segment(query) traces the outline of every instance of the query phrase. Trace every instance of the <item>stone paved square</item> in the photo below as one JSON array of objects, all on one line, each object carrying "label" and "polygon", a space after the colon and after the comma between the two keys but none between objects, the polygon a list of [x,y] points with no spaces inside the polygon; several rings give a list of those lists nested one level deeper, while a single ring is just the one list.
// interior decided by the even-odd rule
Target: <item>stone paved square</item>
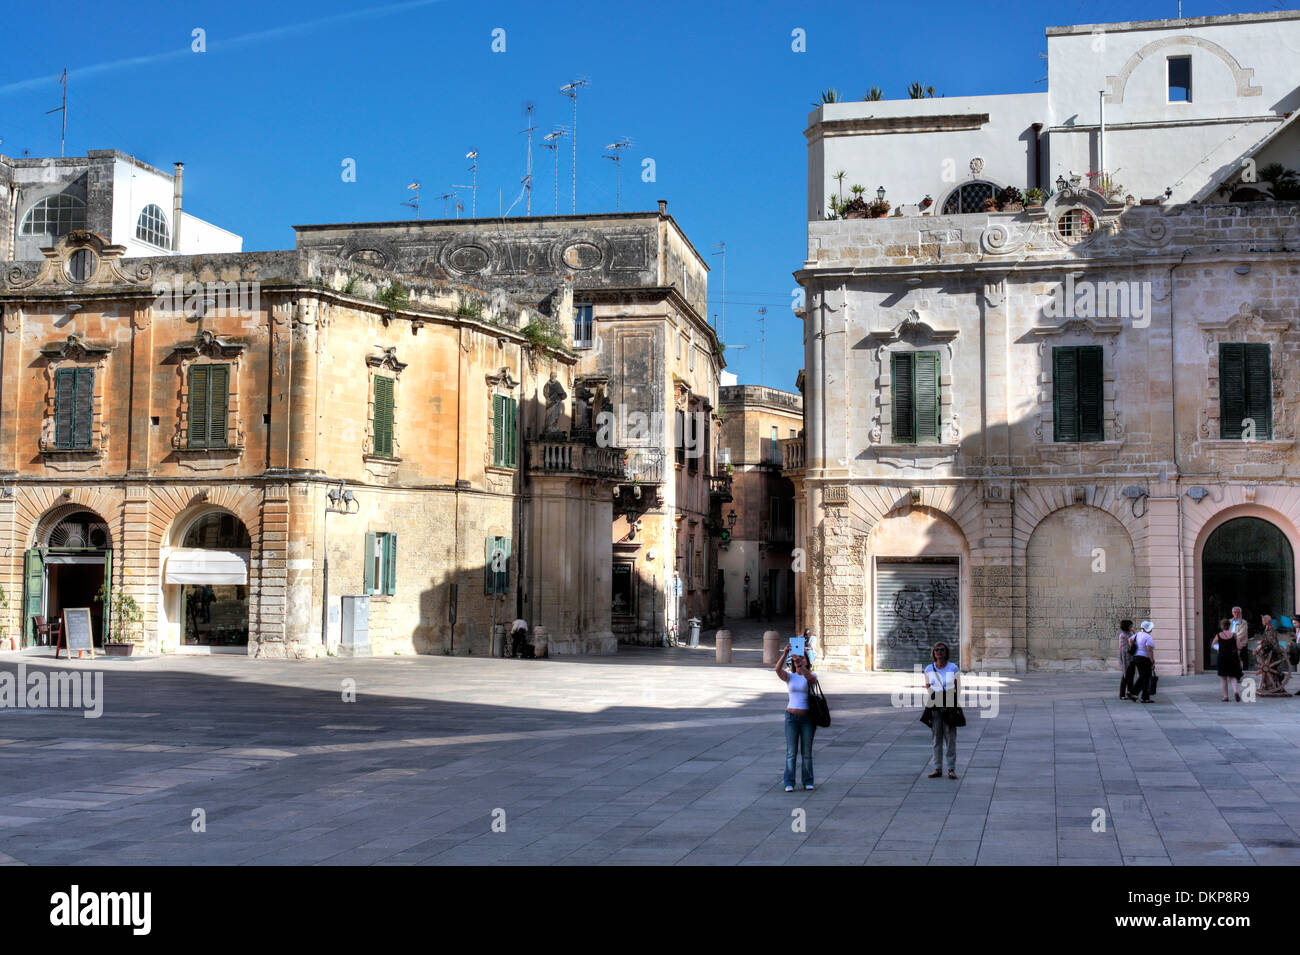
[{"label": "stone paved square", "polygon": [[[914,682],[908,674],[822,672],[834,722],[815,737],[817,791],[782,792],[784,688],[762,661],[756,640],[740,639],[732,666],[714,664],[712,648],[623,649],[614,657],[535,661],[436,656],[267,662],[221,655],[57,661],[28,652],[0,654],[0,669],[103,671],[104,715],[88,720],[75,710],[0,708],[0,861],[7,865],[268,864],[578,864],[1283,865],[1300,863],[1300,698],[1223,705],[1213,676],[1162,678],[1156,704],[1142,705],[1115,700],[1113,675],[1028,675],[1000,677],[997,717],[984,719],[973,709],[958,738],[958,781],[925,778],[930,736],[914,710],[892,706],[894,691]],[[355,681],[356,702],[343,702],[344,681]],[[207,831],[191,828],[201,808]],[[1093,831],[1101,810],[1106,831]]]}]

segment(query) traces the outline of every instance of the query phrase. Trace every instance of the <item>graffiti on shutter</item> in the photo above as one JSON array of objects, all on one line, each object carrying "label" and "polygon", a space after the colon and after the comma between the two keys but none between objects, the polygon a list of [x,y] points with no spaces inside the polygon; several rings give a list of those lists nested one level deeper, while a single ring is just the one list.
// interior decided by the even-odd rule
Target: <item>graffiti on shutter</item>
[{"label": "graffiti on shutter", "polygon": [[910,670],[917,664],[925,665],[930,662],[930,647],[941,639],[949,645],[951,661],[959,664],[959,566],[957,561],[941,560],[907,561],[880,561],[876,563],[877,576],[875,610],[875,668]]}]

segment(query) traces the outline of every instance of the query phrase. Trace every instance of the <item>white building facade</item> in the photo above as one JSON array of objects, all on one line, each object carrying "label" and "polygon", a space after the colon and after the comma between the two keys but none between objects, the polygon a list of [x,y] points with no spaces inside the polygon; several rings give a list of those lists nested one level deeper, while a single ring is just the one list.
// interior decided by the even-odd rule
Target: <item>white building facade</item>
[{"label": "white building facade", "polygon": [[[1291,369],[1300,345],[1300,199],[1288,170],[1300,167],[1300,136],[1287,115],[1300,100],[1293,50],[1300,47],[1300,12],[1049,29],[1049,90],[1044,94],[828,104],[809,117],[808,258],[797,276],[805,291],[805,441],[789,442],[786,471],[797,480],[796,535],[809,556],[798,597],[801,617],[821,635],[827,663],[852,669],[908,669],[928,659],[928,645],[945,639],[963,669],[1096,670],[1114,668],[1119,619],[1153,619],[1160,673],[1212,670],[1211,636],[1232,605],[1242,605],[1256,634],[1261,614],[1291,615],[1300,604],[1293,559],[1300,542],[1300,460],[1295,451],[1300,376]],[[883,191],[903,215],[835,218],[841,182]],[[1022,194],[1033,187],[1052,193],[1036,204]]]}]

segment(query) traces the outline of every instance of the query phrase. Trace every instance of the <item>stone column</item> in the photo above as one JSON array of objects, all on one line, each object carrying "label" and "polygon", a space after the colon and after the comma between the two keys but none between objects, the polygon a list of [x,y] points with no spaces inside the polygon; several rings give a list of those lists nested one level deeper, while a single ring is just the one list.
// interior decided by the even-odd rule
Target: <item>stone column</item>
[{"label": "stone column", "polygon": [[252,554],[250,570],[250,655],[278,658],[286,656],[286,622],[287,567],[286,556],[289,539],[290,516],[289,485],[269,485],[264,489],[261,510],[259,547]]},{"label": "stone column", "polygon": [[121,540],[113,542],[117,545],[114,570],[115,580],[112,585],[134,599],[144,614],[139,633],[144,637],[144,648],[152,652],[157,652],[166,635],[162,630],[157,598],[162,584],[157,540],[150,540],[152,504],[149,486],[140,482],[126,485],[123,512]]}]

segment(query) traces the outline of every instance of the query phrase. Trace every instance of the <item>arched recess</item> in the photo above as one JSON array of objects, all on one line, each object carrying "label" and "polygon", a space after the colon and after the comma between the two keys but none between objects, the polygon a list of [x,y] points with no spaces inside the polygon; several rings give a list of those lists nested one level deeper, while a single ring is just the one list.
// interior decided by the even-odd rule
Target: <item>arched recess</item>
[{"label": "arched recess", "polygon": [[[1238,486],[1224,488],[1217,509],[1203,511],[1195,506],[1185,506],[1184,547],[1194,555],[1189,593],[1191,597],[1192,645],[1189,656],[1194,672],[1206,672],[1204,636],[1216,622],[1205,617],[1207,604],[1205,548],[1215,531],[1231,521],[1247,517],[1261,519],[1279,530],[1290,547],[1292,557],[1300,552],[1300,532],[1295,515],[1300,514],[1300,488],[1276,487],[1259,489],[1258,501],[1246,501],[1246,495],[1255,489]],[[1270,611],[1245,606],[1248,601],[1227,598],[1229,609],[1234,603],[1242,606],[1253,634],[1260,628],[1259,613]],[[1283,611],[1288,614],[1300,608],[1300,585],[1295,581],[1294,564],[1291,575],[1291,602]]]},{"label": "arched recess", "polygon": [[163,634],[168,644],[177,648],[193,647],[233,649],[245,653],[252,633],[251,598],[257,580],[251,571],[252,541],[246,522],[228,508],[199,503],[177,514],[159,552],[160,581]]},{"label": "arched recess", "polygon": [[1146,592],[1137,590],[1135,552],[1129,532],[1111,512],[1083,503],[1055,510],[1036,525],[1027,542],[1025,559],[1026,647],[1027,668],[1033,670],[1107,670],[1115,667],[1115,636],[1121,618],[1139,619],[1145,615]]},{"label": "arched recess", "polygon": [[[861,572],[865,581],[863,607],[866,664],[871,669],[911,669],[915,664],[929,662],[929,647],[940,638],[951,646],[951,660],[967,668],[971,659],[971,557],[968,533],[950,513],[923,503],[911,504],[908,489],[901,489],[908,502],[877,517],[863,540]],[[932,488],[936,492],[953,492],[948,488]]]},{"label": "arched recess", "polygon": [[[1067,507],[1083,505],[1104,511],[1123,525],[1132,547],[1134,566],[1134,592],[1143,599],[1143,604],[1132,609],[1137,615],[1150,613],[1145,602],[1150,591],[1149,555],[1149,535],[1144,514],[1138,517],[1132,502],[1120,494],[1120,488],[1110,485],[1033,485],[1017,487],[1012,514],[1012,563],[1017,587],[1013,613],[1015,624],[1012,646],[1012,656],[1018,666],[1027,665],[1028,649],[1028,578],[1027,555],[1029,542],[1036,528],[1054,513]],[[1086,572],[1092,573],[1090,561]]]},{"label": "arched recess", "polygon": [[1157,50],[1190,46],[1200,48],[1220,59],[1231,73],[1238,97],[1262,95],[1262,88],[1252,85],[1254,70],[1250,68],[1243,68],[1232,54],[1220,45],[1200,37],[1190,36],[1174,36],[1152,41],[1130,56],[1118,74],[1106,77],[1107,89],[1104,101],[1108,104],[1123,103],[1125,90],[1130,77],[1139,64]]}]

